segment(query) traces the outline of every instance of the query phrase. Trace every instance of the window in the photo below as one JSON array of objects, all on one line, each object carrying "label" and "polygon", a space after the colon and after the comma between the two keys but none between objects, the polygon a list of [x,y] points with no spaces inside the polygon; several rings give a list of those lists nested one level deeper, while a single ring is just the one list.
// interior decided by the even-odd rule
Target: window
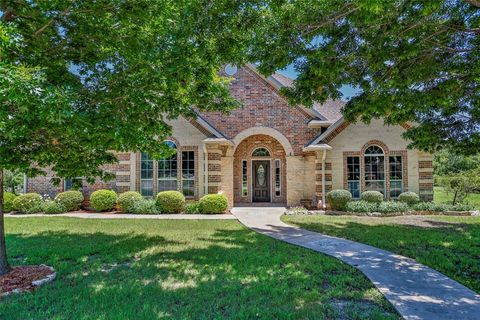
[{"label": "window", "polygon": [[149,156],[148,154],[142,153],[141,155],[140,186],[140,190],[142,195],[145,196],[153,196],[153,161]]},{"label": "window", "polygon": [[347,181],[348,189],[351,193],[353,198],[357,199],[360,198],[361,193],[360,182],[360,157],[356,156],[349,156],[351,157],[347,157]]},{"label": "window", "polygon": [[[170,157],[158,160],[158,192],[170,190],[177,190],[177,152]],[[165,144],[172,148],[176,149],[176,145],[171,141],[166,141]]]},{"label": "window", "polygon": [[390,190],[390,198],[397,198],[403,191],[403,173],[402,156],[389,156],[389,168]]},{"label": "window", "polygon": [[182,151],[182,188],[184,196],[194,196],[195,192],[194,188],[195,186],[195,155],[194,151]]},{"label": "window", "polygon": [[380,147],[376,146],[370,146],[365,152],[364,158],[365,162],[365,189],[371,191],[378,191],[385,195],[385,175],[384,156],[384,152]]},{"label": "window", "polygon": [[280,197],[281,195],[281,161],[280,159],[276,159],[275,162],[275,195],[276,197]]},{"label": "window", "polygon": [[65,179],[64,182],[64,191],[74,190],[78,190],[82,189],[83,180],[81,177],[77,177],[75,178]]},{"label": "window", "polygon": [[253,157],[269,157],[270,155],[269,151],[265,148],[258,148],[254,150],[252,154]]},{"label": "window", "polygon": [[247,165],[247,160],[242,160],[242,197],[247,197],[248,195],[248,184]]}]

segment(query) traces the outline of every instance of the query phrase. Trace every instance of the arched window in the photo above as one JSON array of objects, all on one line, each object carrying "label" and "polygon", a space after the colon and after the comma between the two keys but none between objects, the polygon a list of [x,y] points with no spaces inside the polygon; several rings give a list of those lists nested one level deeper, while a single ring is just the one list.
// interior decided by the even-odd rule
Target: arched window
[{"label": "arched window", "polygon": [[[158,192],[169,190],[177,190],[177,170],[178,166],[177,159],[177,153],[175,152],[172,156],[158,160]],[[168,140],[163,143],[171,148],[177,149],[176,144],[172,141]]]},{"label": "arched window", "polygon": [[385,195],[385,158],[384,151],[378,146],[372,145],[365,150],[364,158],[365,166],[365,190],[378,191]]},{"label": "arched window", "polygon": [[256,148],[252,153],[252,157],[268,157],[270,156],[270,152],[265,148]]}]

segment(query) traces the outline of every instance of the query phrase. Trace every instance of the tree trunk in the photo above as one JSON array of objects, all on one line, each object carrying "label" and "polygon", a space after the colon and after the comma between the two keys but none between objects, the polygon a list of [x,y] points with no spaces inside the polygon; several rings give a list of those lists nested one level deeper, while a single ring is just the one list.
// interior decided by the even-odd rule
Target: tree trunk
[{"label": "tree trunk", "polygon": [[4,213],[3,206],[4,208],[3,185],[3,170],[4,169],[0,168],[0,275],[8,273],[11,269],[8,262],[7,258],[6,249],[5,237],[4,220]]}]

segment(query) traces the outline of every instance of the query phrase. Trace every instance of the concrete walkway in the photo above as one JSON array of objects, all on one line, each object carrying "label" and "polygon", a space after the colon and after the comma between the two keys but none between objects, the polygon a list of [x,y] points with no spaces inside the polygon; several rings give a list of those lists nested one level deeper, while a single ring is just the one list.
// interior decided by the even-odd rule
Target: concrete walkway
[{"label": "concrete walkway", "polygon": [[258,232],[283,241],[333,256],[362,271],[391,303],[405,319],[453,319],[457,320],[480,319],[480,295],[440,273],[411,259],[377,248],[352,241],[320,234],[282,223],[280,217],[284,212],[285,208],[235,208],[231,211],[244,225]]},{"label": "concrete walkway", "polygon": [[4,216],[9,217],[17,218],[40,217],[69,217],[89,219],[147,219],[170,220],[235,220],[237,219],[234,215],[230,214],[215,214],[211,215],[199,214],[159,214],[155,215],[143,214],[130,214],[108,213],[81,213],[69,212],[71,213],[55,214],[8,214]]}]

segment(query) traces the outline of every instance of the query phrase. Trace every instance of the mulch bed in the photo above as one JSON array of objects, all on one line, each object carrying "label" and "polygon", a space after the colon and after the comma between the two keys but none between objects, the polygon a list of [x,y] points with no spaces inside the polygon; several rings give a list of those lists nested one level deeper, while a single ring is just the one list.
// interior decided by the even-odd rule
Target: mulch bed
[{"label": "mulch bed", "polygon": [[43,265],[36,265],[34,266],[21,266],[13,267],[10,272],[0,277],[0,296],[6,295],[15,292],[32,291],[39,285],[34,285],[35,281],[51,278],[56,273],[53,269],[47,266]]}]

